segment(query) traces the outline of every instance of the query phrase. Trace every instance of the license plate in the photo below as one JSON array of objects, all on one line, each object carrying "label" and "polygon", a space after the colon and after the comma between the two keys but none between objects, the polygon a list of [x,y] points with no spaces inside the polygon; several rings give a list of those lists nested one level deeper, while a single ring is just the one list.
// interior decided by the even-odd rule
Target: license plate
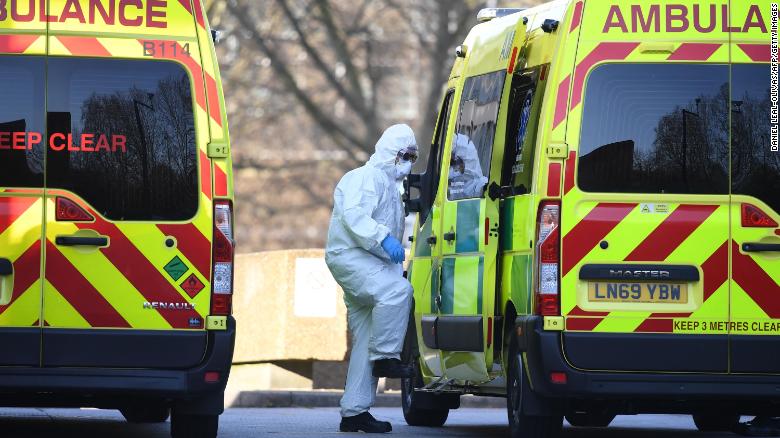
[{"label": "license plate", "polygon": [[687,284],[682,283],[614,282],[588,282],[588,296],[590,302],[638,303],[687,303],[688,299],[687,292]]}]

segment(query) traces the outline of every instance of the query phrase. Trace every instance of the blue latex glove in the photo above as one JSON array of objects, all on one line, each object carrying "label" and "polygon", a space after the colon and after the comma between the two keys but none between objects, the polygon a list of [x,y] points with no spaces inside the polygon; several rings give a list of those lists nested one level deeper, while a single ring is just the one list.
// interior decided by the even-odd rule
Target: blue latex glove
[{"label": "blue latex glove", "polygon": [[398,264],[402,263],[405,259],[405,252],[402,245],[399,240],[392,236],[393,235],[389,235],[381,242],[381,246],[390,257],[392,262]]}]

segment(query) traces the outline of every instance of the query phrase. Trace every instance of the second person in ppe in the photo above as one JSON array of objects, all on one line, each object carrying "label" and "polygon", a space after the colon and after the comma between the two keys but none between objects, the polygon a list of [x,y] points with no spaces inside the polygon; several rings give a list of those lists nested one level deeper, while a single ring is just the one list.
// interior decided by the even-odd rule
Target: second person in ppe
[{"label": "second person in ppe", "polygon": [[476,147],[469,137],[466,135],[458,133],[455,137],[449,172],[449,199],[453,200],[482,197],[488,178],[483,175],[482,169]]},{"label": "second person in ppe", "polygon": [[334,207],[329,229],[325,259],[330,271],[343,290],[348,313],[348,322],[353,341],[344,395],[341,401],[341,431],[387,432],[391,430],[390,423],[378,421],[368,412],[375,399],[378,377],[412,377],[414,368],[401,362],[400,357],[408,321],[413,290],[410,284],[402,275],[405,253],[400,241],[403,237],[405,214],[398,185],[410,172],[418,151],[413,131],[407,125],[394,125],[386,130],[376,145],[375,152],[364,166],[347,173],[337,185],[334,195]]}]

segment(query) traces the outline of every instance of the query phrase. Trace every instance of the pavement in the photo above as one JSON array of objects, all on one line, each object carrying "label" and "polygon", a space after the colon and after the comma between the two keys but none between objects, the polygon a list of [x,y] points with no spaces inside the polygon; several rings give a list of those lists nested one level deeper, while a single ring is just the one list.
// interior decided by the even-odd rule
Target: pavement
[{"label": "pavement", "polygon": [[[0,438],[72,438],[96,437],[127,438],[169,438],[169,423],[143,425],[128,424],[117,411],[89,409],[26,409],[0,409]],[[277,408],[271,409],[241,408],[228,410],[221,416],[219,437],[228,438],[268,437],[279,438],[310,438],[364,436],[353,434],[338,433],[339,412],[337,408]],[[502,409],[477,409],[469,408],[453,411],[444,428],[423,428],[406,426],[399,408],[376,408],[371,411],[378,418],[392,422],[394,430],[390,437],[400,438],[424,437],[507,438],[506,411]],[[560,438],[736,438],[732,433],[703,433],[696,431],[690,416],[675,415],[618,416],[609,428],[576,428],[566,425]]]},{"label": "pavement", "polygon": [[[338,407],[343,391],[320,390],[316,391],[285,391],[275,390],[273,391],[243,391],[234,396],[228,406],[234,408],[287,408],[292,407],[315,408]],[[506,407],[506,399],[499,397],[478,397],[464,394],[461,398],[461,408],[490,408],[501,409]],[[401,393],[396,391],[377,394],[375,407],[401,407]]]}]

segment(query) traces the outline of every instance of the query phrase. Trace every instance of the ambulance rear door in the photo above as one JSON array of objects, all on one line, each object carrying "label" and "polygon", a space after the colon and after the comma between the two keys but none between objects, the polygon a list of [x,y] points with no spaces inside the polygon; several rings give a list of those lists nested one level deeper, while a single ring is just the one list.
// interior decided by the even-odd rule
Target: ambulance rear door
[{"label": "ambulance rear door", "polygon": [[8,10],[9,4],[3,4],[4,20],[0,22],[0,93],[3,97],[3,103],[0,107],[0,342],[5,347],[0,350],[0,366],[38,366],[40,362],[41,316],[41,274],[44,192],[44,143],[42,137],[45,130],[45,73],[46,23],[38,20],[39,12],[35,9],[21,14]]},{"label": "ambulance rear door", "polygon": [[51,0],[51,14],[60,17],[50,26],[47,84],[48,167],[47,172],[45,267],[42,362],[47,367],[189,368],[200,362],[207,348],[206,321],[210,307],[213,210],[212,164],[207,155],[210,117],[204,83],[214,87],[214,78],[204,76],[196,28],[204,25],[190,2],[128,2],[115,9],[100,9],[100,2]]},{"label": "ambulance rear door", "polygon": [[[595,370],[694,372],[726,372],[728,368],[728,336],[718,329],[729,322],[728,248],[729,232],[729,62],[728,35],[720,25],[701,32],[704,22],[695,13],[721,9],[721,2],[706,1],[694,7],[662,1],[640,6],[610,2],[586,2],[575,68],[571,77],[566,142],[574,153],[566,162],[562,203],[562,312],[567,321],[562,345],[568,361],[577,368]],[[664,19],[670,13],[687,13],[685,21]]]},{"label": "ambulance rear door", "polygon": [[780,154],[777,150],[777,126],[777,119],[772,120],[770,46],[771,6],[768,2],[748,1],[731,3],[732,29],[741,29],[731,33],[731,148],[731,189],[732,193],[731,216],[732,241],[728,246],[731,252],[731,290],[730,359],[731,371],[735,373],[780,373],[780,359],[774,354],[766,354],[780,348],[780,225]]}]

